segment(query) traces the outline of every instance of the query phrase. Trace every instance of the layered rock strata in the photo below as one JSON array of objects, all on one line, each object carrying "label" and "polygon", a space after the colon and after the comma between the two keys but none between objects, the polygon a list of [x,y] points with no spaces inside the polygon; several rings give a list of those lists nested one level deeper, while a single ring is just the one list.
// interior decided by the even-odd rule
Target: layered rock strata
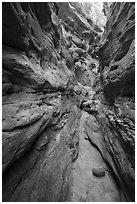
[{"label": "layered rock strata", "polygon": [[[134,136],[135,128],[134,105],[134,3],[113,3],[105,7],[108,20],[104,34],[100,41],[100,32],[94,24],[93,28],[91,22],[83,12],[80,4],[58,3],[50,3],[46,2],[38,3],[8,3],[4,2],[2,6],[3,36],[2,66],[3,94],[2,100],[3,106],[2,110],[3,152],[3,201],[20,202],[40,202],[85,201],[89,202],[98,201],[110,202],[121,201],[134,201],[134,193],[135,145]],[[103,177],[96,177],[101,169],[103,173]],[[99,49],[94,50],[100,45]]]},{"label": "layered rock strata", "polygon": [[[135,125],[135,17],[135,6],[134,2],[130,3],[119,3],[112,3],[108,5],[109,9],[110,10],[106,9],[106,15],[108,19],[105,31],[102,37],[102,41],[98,51],[98,55],[100,58],[100,86],[98,83],[98,88],[96,87],[97,93],[96,98],[102,98],[102,108],[104,105],[104,114],[101,113],[96,116],[103,129],[101,130],[104,136],[107,149],[114,161],[118,172],[120,182],[129,200],[134,200],[135,192]],[[104,97],[99,90],[102,90],[108,102],[109,107],[104,104]]]}]

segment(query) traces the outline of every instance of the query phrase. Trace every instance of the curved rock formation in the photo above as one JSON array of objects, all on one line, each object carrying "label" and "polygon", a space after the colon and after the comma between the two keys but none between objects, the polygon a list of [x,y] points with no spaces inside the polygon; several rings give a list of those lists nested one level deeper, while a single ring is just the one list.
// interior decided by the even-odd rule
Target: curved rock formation
[{"label": "curved rock formation", "polygon": [[113,158],[119,175],[119,179],[122,186],[129,200],[134,200],[135,192],[135,152],[135,85],[135,17],[135,6],[134,2],[130,3],[122,3],[112,3],[107,13],[107,17],[108,19],[104,35],[101,39],[105,39],[105,43],[99,47],[98,53],[100,60],[100,66],[101,82],[100,86],[103,86],[104,92],[107,99],[111,108],[111,110],[106,107],[105,115],[97,115],[98,120],[102,127],[106,145],[108,151]]},{"label": "curved rock formation", "polygon": [[[103,7],[95,3],[88,4],[61,2],[42,2],[38,3],[34,2],[3,2],[2,7],[2,30],[3,34],[2,39],[2,82],[2,133],[3,153],[2,157],[3,175],[3,202],[62,202],[68,201],[99,202],[134,201],[135,191],[134,183],[135,157],[135,144],[134,83],[135,79],[134,58],[134,3],[118,3],[104,4],[105,16],[101,19]],[[102,33],[106,16],[107,22],[103,37]],[[97,176],[93,176],[92,169]],[[89,18],[90,13],[94,14]]]},{"label": "curved rock formation", "polygon": [[115,3],[111,5],[111,12],[109,16],[109,19],[106,26],[106,31],[105,33],[106,41],[103,45],[99,50],[102,56],[103,62],[102,73],[104,88],[104,90],[108,98],[112,100],[116,98],[116,97],[120,95],[123,96],[134,96],[135,94],[135,71],[134,67],[135,63],[135,20],[135,7],[134,2],[130,4],[128,3],[119,4],[121,3]]}]

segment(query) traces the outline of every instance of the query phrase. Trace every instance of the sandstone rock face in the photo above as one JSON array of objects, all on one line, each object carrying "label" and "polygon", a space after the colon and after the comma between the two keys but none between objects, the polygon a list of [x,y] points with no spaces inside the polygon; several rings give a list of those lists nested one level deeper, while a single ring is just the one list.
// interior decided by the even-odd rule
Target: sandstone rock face
[{"label": "sandstone rock face", "polygon": [[135,40],[134,42],[135,36],[135,7],[134,2],[132,3],[113,3],[110,8],[110,10],[109,19],[106,26],[106,31],[105,33],[106,41],[103,45],[99,50],[100,55],[101,54],[103,66],[102,69],[102,74],[104,89],[107,96],[111,100],[115,99],[116,97],[120,95],[125,96],[134,96],[135,92]]},{"label": "sandstone rock face", "polygon": [[[55,32],[57,32],[56,27],[51,20],[51,12],[54,12],[48,3],[44,4],[12,3],[3,3],[3,77],[3,150],[3,166],[5,170],[10,165],[26,151],[28,150],[30,145],[34,142],[36,138],[45,127],[58,104],[60,99],[60,97],[57,93],[57,97],[50,108],[46,105],[47,97],[42,93],[47,93],[51,90],[56,90],[65,89],[69,81],[69,77],[73,77],[68,69],[57,58],[57,52],[55,48],[58,38],[54,39]],[[46,11],[46,20],[42,19],[41,14]],[[11,35],[8,35],[10,31]]]},{"label": "sandstone rock face", "polygon": [[70,189],[71,162],[75,161],[78,155],[78,135],[77,122],[80,115],[80,111],[77,106],[80,102],[77,89],[73,87],[77,86],[82,94],[86,94],[86,89],[78,85],[73,71],[74,67],[74,59],[65,47],[63,43],[63,36],[60,22],[57,16],[58,12],[58,7],[56,3],[3,3],[3,128],[3,201],[67,201],[71,200]]},{"label": "sandstone rock face", "polygon": [[103,14],[103,10],[102,12],[103,7],[103,3],[101,2],[74,2],[70,4],[73,5],[79,13],[83,15],[87,20],[90,25],[96,32],[100,32],[100,34],[103,30],[104,32],[104,27],[106,22],[106,18]]},{"label": "sandstone rock face", "polygon": [[[60,50],[59,42],[60,38],[55,19],[57,12],[55,4],[41,3],[3,3],[3,90],[3,182],[3,201],[42,201],[48,200],[52,201],[58,200],[65,201],[69,195],[69,182],[70,162],[73,155],[68,147],[69,143],[73,143],[69,137],[67,138],[68,142],[64,140],[64,133],[59,133],[61,128],[66,122],[70,109],[66,109],[69,104],[65,105],[67,100],[62,98],[62,91],[67,90],[67,88],[75,85],[74,75],[67,67],[66,63],[62,61],[59,54]],[[53,156],[48,165],[47,176],[47,181],[45,175],[45,171],[43,167],[46,158],[51,158],[53,152]],[[52,144],[45,156],[43,154],[43,152],[49,143]],[[52,135],[56,129],[59,131],[57,138]],[[46,184],[49,181],[53,180],[50,185],[53,192]],[[53,197],[51,196],[56,188],[58,191]],[[56,172],[50,174],[51,169],[56,169]],[[39,177],[38,184],[35,179],[39,173]],[[50,195],[46,189],[45,184],[51,193]],[[54,126],[53,130],[49,129],[50,126]],[[45,134],[45,128],[49,130]],[[51,19],[52,14],[55,20]],[[36,181],[36,188],[33,187]],[[55,166],[51,167],[53,162]],[[44,183],[41,183],[44,177]],[[60,158],[62,153],[63,159]],[[54,156],[58,154],[58,158]],[[59,141],[62,140],[62,145]],[[48,194],[45,194],[42,189]],[[7,174],[9,176],[7,181]],[[53,183],[55,188],[53,190]],[[55,164],[54,157],[56,161]]]},{"label": "sandstone rock face", "polygon": [[[3,201],[10,202],[64,202],[68,201],[85,202],[99,202],[134,201],[135,141],[135,126],[134,78],[134,3],[113,3],[105,8],[106,15],[101,18],[103,7],[95,3],[70,3],[66,2],[54,3],[43,2],[37,3],[33,2],[11,3],[4,2],[2,6],[3,10],[2,15],[3,26],[2,74],[2,136],[3,152],[2,156],[3,176]],[[99,60],[93,48],[98,45],[104,25],[106,16],[108,20],[106,29],[100,43],[104,45],[98,50]],[[115,38],[120,31],[118,42]],[[90,19],[89,14],[92,14]]]},{"label": "sandstone rock face", "polygon": [[[91,3],[93,2],[64,2],[66,3],[59,2],[58,5],[59,9],[59,13],[58,15],[62,22],[63,27],[64,27],[68,34],[70,34],[70,33],[77,36],[79,39],[79,41],[84,39],[85,40],[88,42],[96,35],[100,38],[102,33],[103,33],[105,24],[106,22],[106,18],[103,14],[103,10],[102,12],[103,7],[102,3],[97,2]],[[80,49],[81,48],[83,48],[85,43],[81,42],[79,42]],[[74,39],[74,35],[73,38],[74,42],[75,40]],[[85,36],[85,32],[87,33]]]},{"label": "sandstone rock face", "polygon": [[70,28],[71,31],[73,29],[77,34],[81,36],[82,32],[87,29],[88,30],[92,29],[91,28],[90,24],[89,24],[85,18],[78,13],[73,5],[70,5],[72,4],[67,2],[63,3],[65,2],[60,2],[59,4],[58,2],[59,10],[59,18],[61,18],[63,22],[67,24]]},{"label": "sandstone rock face", "polygon": [[[101,78],[100,85],[98,85],[98,97],[96,94],[96,99],[102,98],[102,103],[100,111],[96,104],[96,109],[98,109],[98,114],[96,116],[103,129],[102,130],[104,137],[107,149],[113,160],[116,166],[118,173],[115,173],[120,176],[118,176],[123,189],[125,193],[129,200],[134,200],[135,192],[135,146],[134,148],[135,142],[135,17],[134,19],[135,11],[135,7],[134,3],[112,3],[109,8],[109,10],[107,13],[108,20],[106,25],[106,29],[103,38],[105,40],[104,44],[100,46],[98,53],[100,58],[100,70]],[[99,90],[99,86],[103,86],[103,90],[107,99],[109,102],[109,109],[104,102],[103,96]],[[108,162],[111,160],[107,158]]]}]

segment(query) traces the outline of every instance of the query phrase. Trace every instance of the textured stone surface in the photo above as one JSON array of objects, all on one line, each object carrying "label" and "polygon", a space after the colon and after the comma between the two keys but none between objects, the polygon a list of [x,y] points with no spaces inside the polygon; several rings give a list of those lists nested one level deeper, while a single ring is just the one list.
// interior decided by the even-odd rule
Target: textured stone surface
[{"label": "textured stone surface", "polygon": [[[3,2],[3,23],[2,82],[2,104],[2,108],[3,176],[3,201],[12,202],[51,202],[74,201],[99,202],[134,201],[135,137],[135,120],[134,77],[134,3],[113,3],[105,6],[104,11],[108,20],[105,32],[101,40],[101,46],[98,52],[100,63],[94,50],[98,45],[104,25],[104,16],[101,20],[102,10],[98,3],[69,3],[65,2],[55,3],[42,2],[38,3],[10,3]],[[99,178],[92,174],[93,169],[98,171],[101,166],[104,176]],[[87,15],[92,13],[91,18]],[[119,33],[118,42],[116,37]]]},{"label": "textured stone surface", "polygon": [[[3,32],[6,32],[7,37],[3,33],[3,108],[3,165],[5,169],[24,153],[24,152],[28,150],[31,145],[46,126],[55,111],[55,109],[60,103],[60,93],[56,93],[56,98],[50,99],[50,94],[48,97],[42,93],[45,92],[49,92],[49,90],[56,90],[65,89],[69,81],[69,76],[73,76],[72,75],[65,65],[62,64],[57,57],[57,52],[55,48],[56,43],[54,37],[56,30],[52,21],[50,20],[51,16],[50,6],[53,4],[44,3],[46,4],[10,3],[3,3]],[[44,21],[41,15],[43,11],[46,11],[47,19]],[[22,41],[17,38],[15,34],[22,38]],[[15,32],[14,37],[12,35],[12,31]],[[9,32],[4,30],[8,28]],[[21,46],[17,44],[22,42]],[[50,101],[51,105],[46,102]],[[15,27],[11,25],[15,23]],[[49,31],[46,31],[48,27]],[[56,42],[58,40],[56,36]],[[8,34],[10,31],[11,35]],[[41,10],[41,13],[38,11]]]},{"label": "textured stone surface", "polygon": [[[109,152],[113,157],[120,175],[120,179],[128,197],[129,196],[131,200],[134,200],[135,192],[135,185],[134,181],[135,177],[135,115],[135,17],[135,6],[134,2],[130,3],[112,3],[109,10],[108,15],[108,21],[106,25],[106,31],[104,35],[106,39],[106,41],[103,46],[99,50],[99,57],[101,55],[101,75],[102,83],[104,87],[105,94],[107,98],[113,105],[111,110],[105,111],[105,117],[103,116],[104,119],[99,120],[101,123],[104,130],[105,140],[107,148]],[[105,122],[107,125],[103,126]]]},{"label": "textured stone surface", "polygon": [[[95,93],[91,100],[86,101],[81,104],[81,108],[82,108],[92,114],[96,117],[100,125],[102,133],[104,137],[106,149],[107,151],[102,150],[102,144],[98,143],[97,139],[95,140],[89,135],[91,141],[98,147],[99,147],[105,160],[107,161],[113,171],[118,182],[122,188],[127,200],[131,201],[135,201],[135,40],[134,42],[135,34],[134,32],[135,22],[134,16],[135,12],[134,3],[113,3],[108,6],[107,13],[106,15],[108,19],[105,32],[100,43],[100,47],[97,53],[99,57],[100,63],[100,82],[96,81],[95,86]],[[104,99],[104,92],[106,97]]]},{"label": "textured stone surface", "polygon": [[[58,8],[55,3],[3,3],[3,95],[3,158],[3,201],[64,201],[71,200],[70,193],[71,162],[75,161],[78,155],[78,148],[77,119],[80,115],[77,106],[80,100],[77,93],[75,94],[71,93],[76,84],[76,79],[72,71],[74,68],[74,61],[67,49],[62,45],[63,41],[63,35],[61,35],[61,27],[60,22],[57,16]],[[81,90],[87,90],[77,85]],[[79,45],[76,39],[75,44]]]},{"label": "textured stone surface", "polygon": [[75,107],[64,98],[64,102],[62,98],[62,109],[55,113],[54,114],[54,118],[43,131],[39,138],[32,146],[30,150],[25,155],[12,166],[6,174],[3,180],[3,200],[8,201],[65,201],[69,200],[71,166],[71,162],[75,159],[77,151],[78,146],[78,140],[76,127],[77,119],[79,115],[77,108]]},{"label": "textured stone surface", "polygon": [[98,141],[97,145],[99,145],[99,143],[103,145],[103,137],[100,131],[100,127],[97,121],[93,115],[91,115],[84,111],[82,111],[82,114],[79,120],[79,155],[76,161],[73,163],[72,168],[73,168],[72,173],[72,201],[87,202],[100,202],[98,201],[105,202],[103,201],[110,202],[114,201],[112,202],[120,201],[121,199],[120,191],[117,184],[113,182],[113,178],[109,172],[107,170],[106,176],[99,178],[100,177],[95,177],[92,173],[92,169],[94,168],[98,168],[102,166],[104,169],[108,170],[108,167],[99,151],[96,147],[97,146],[92,145],[88,137],[87,129],[87,125],[88,121],[90,123],[89,134],[91,137]]},{"label": "textured stone surface", "polygon": [[105,170],[103,168],[99,167],[100,168],[93,168],[92,171],[93,175],[98,176],[96,177],[101,177],[105,176]]},{"label": "textured stone surface", "polygon": [[[97,148],[108,165],[112,174],[115,178],[121,187],[124,193],[127,200],[132,201],[134,200],[135,192],[135,125],[133,119],[135,115],[132,111],[132,121],[126,112],[123,116],[123,112],[125,103],[131,106],[131,101],[126,100],[126,102],[119,98],[120,99],[116,101],[114,106],[108,106],[107,101],[103,97],[101,93],[98,93],[94,98],[86,103],[82,103],[82,108],[89,113],[94,115],[97,120],[99,124],[99,130],[95,129],[96,132],[100,131],[102,133],[95,137],[91,133],[92,122],[91,124],[88,120],[86,128],[87,137],[96,148]],[[130,187],[130,192],[129,190]]]},{"label": "textured stone surface", "polygon": [[108,21],[106,26],[106,30],[105,34],[106,40],[102,47],[98,50],[101,56],[102,62],[102,75],[104,88],[106,95],[110,100],[114,100],[118,95],[127,96],[134,96],[135,92],[135,40],[134,42],[135,36],[135,7],[134,2],[130,3],[121,3],[113,3],[110,8],[110,12]]}]

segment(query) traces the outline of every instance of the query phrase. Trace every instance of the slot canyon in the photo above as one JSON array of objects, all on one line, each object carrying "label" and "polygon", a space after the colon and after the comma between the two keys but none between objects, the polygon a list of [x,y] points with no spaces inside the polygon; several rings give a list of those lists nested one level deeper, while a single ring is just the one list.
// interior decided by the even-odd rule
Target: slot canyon
[{"label": "slot canyon", "polygon": [[135,202],[135,2],[10,2],[2,2],[2,9],[2,201],[7,202],[128,202]]}]

